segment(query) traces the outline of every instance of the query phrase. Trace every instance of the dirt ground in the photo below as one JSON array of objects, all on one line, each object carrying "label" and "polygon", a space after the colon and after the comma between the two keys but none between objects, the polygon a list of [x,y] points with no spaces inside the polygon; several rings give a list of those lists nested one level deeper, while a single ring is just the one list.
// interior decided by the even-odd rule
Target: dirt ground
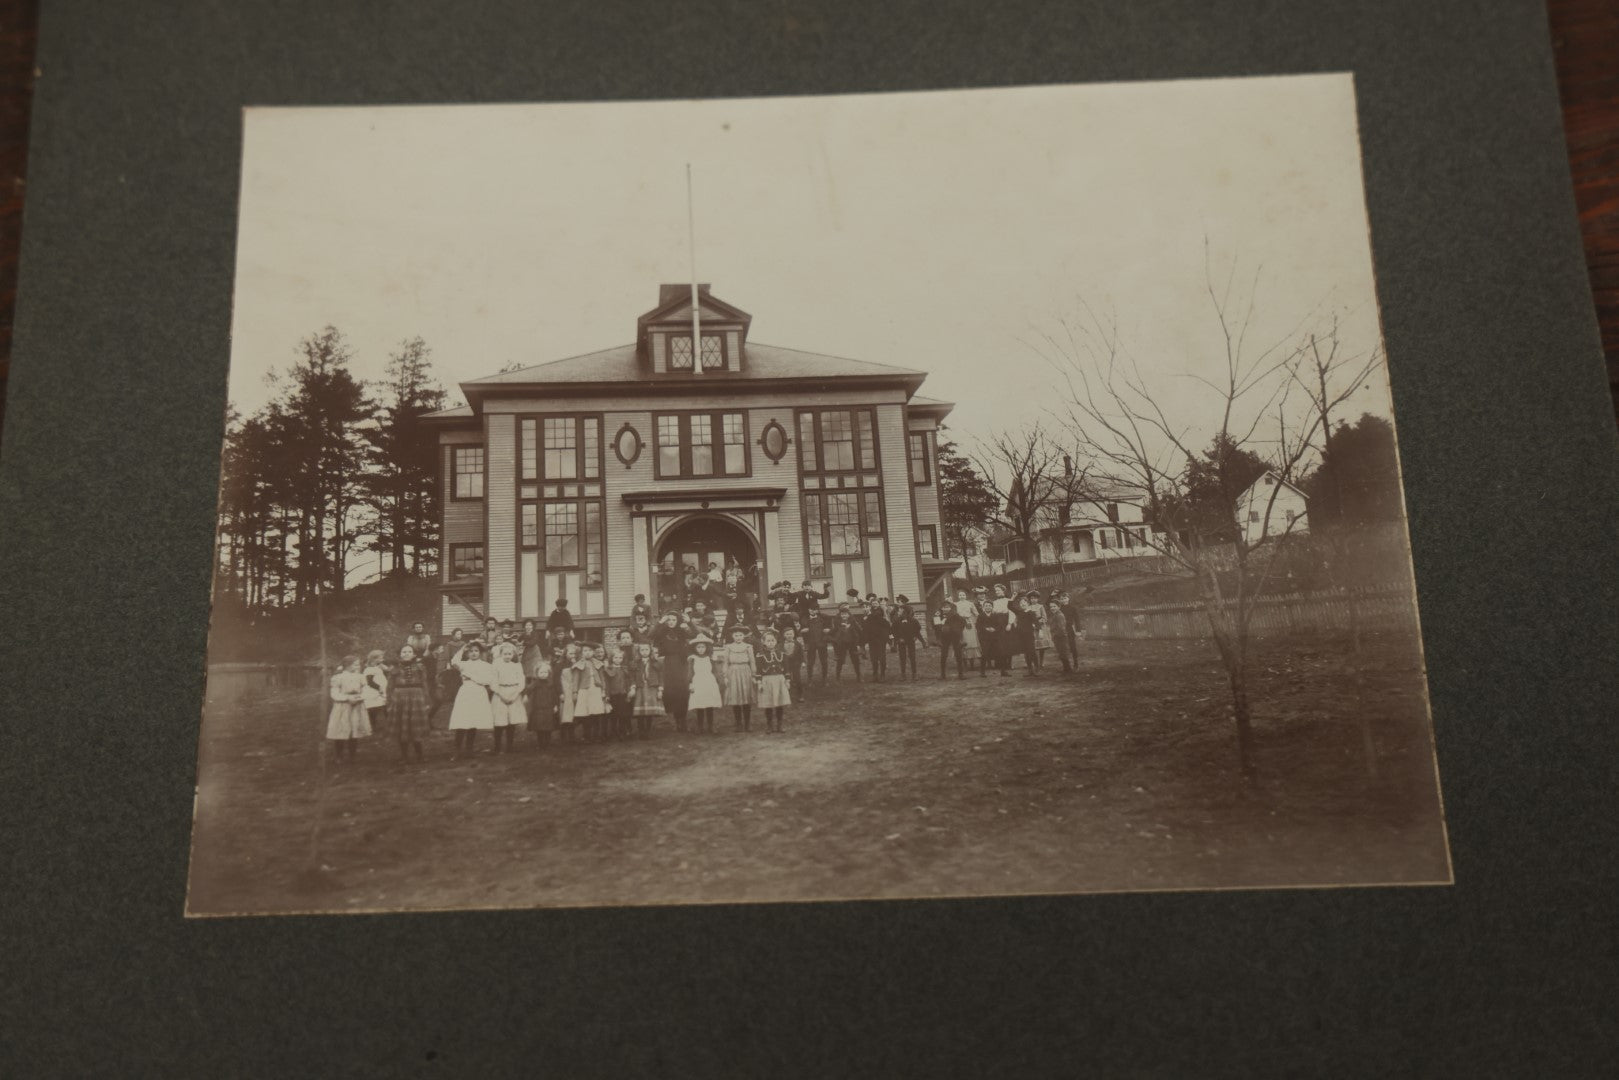
[{"label": "dirt ground", "polygon": [[[733,733],[723,713],[712,736],[678,734],[665,716],[649,740],[539,748],[524,734],[515,754],[487,754],[451,762],[448,733],[435,731],[423,764],[400,765],[386,739],[367,740],[352,767],[324,761],[324,705],[308,692],[285,692],[206,716],[188,911],[197,914],[917,897],[1185,888],[1439,882],[1449,877],[1419,657],[1414,640],[1384,639],[1369,642],[1358,692],[1342,642],[1277,642],[1264,646],[1254,669],[1260,786],[1241,788],[1223,674],[1206,642],[1087,642],[1079,673],[938,680],[936,655],[925,655],[917,682],[833,683],[790,710],[784,734]],[[1377,751],[1375,779],[1368,776],[1358,715],[1369,718]]]}]

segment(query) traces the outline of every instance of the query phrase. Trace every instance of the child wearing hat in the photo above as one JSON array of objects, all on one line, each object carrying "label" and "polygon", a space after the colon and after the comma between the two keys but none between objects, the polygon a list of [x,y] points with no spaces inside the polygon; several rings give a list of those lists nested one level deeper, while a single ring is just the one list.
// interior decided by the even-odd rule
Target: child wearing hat
[{"label": "child wearing hat", "polygon": [[713,734],[713,710],[723,706],[723,701],[715,674],[714,661],[711,652],[713,641],[705,634],[699,634],[690,641],[691,653],[687,660],[687,681],[689,692],[687,704],[688,714],[694,714],[698,732]]},{"label": "child wearing hat", "polygon": [[767,732],[781,732],[784,711],[792,702],[786,668],[786,658],[779,647],[777,633],[773,630],[766,629],[762,635],[762,649],[757,659],[758,681],[757,700],[764,713]]}]

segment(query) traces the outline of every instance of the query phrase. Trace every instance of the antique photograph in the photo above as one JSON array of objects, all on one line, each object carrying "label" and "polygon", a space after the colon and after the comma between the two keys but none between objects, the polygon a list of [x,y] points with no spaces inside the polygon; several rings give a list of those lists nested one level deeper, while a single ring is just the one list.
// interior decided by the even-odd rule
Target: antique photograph
[{"label": "antique photograph", "polygon": [[1382,347],[1352,76],[1318,75],[729,100],[246,109],[232,337],[187,914],[198,916],[932,898],[1139,891],[1449,884],[1451,879],[1390,390],[1402,363]]}]

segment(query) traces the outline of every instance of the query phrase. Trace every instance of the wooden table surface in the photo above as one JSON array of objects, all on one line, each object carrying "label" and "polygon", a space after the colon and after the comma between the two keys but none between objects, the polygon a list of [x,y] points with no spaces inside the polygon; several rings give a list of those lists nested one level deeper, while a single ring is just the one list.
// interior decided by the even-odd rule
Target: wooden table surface
[{"label": "wooden table surface", "polygon": [[[1619,422],[1619,0],[1547,0],[1563,111],[1565,132],[1592,291],[1600,324],[1616,418]],[[29,103],[34,74],[33,61],[38,3],[27,0],[0,0],[0,419],[3,423],[17,276],[17,258],[23,202]]]}]

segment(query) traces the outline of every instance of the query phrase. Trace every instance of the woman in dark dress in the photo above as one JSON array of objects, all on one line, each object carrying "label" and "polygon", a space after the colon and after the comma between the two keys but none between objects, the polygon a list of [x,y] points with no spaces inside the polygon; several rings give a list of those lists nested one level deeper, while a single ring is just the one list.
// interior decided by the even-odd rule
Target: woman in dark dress
[{"label": "woman in dark dress", "polygon": [[653,633],[653,643],[659,655],[662,667],[661,678],[663,709],[673,718],[678,732],[687,731],[687,706],[689,695],[689,682],[687,660],[690,654],[689,633],[680,627],[678,615],[666,611]]}]

